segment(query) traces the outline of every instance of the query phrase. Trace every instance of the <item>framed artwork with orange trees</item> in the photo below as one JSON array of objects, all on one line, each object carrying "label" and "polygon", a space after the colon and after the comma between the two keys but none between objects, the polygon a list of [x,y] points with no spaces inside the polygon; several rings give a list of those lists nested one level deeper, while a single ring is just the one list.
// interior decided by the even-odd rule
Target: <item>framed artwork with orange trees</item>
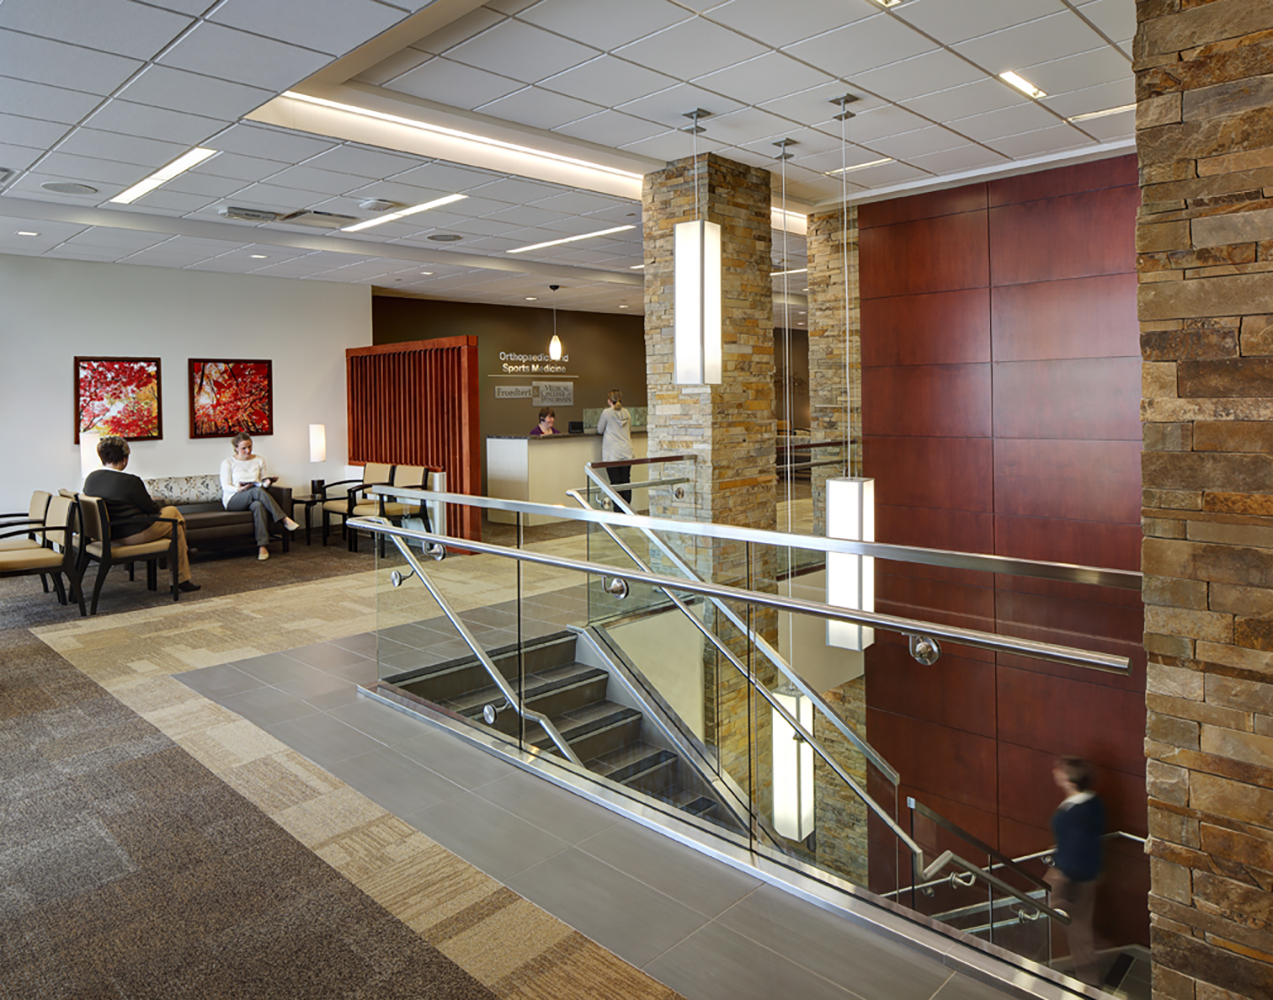
[{"label": "framed artwork with orange trees", "polygon": [[75,356],[75,443],[79,444],[81,433],[93,432],[103,436],[114,435],[130,440],[161,440],[162,436],[160,358],[86,357]]},{"label": "framed artwork with orange trees", "polygon": [[272,362],[268,360],[234,360],[190,359],[188,366],[190,385],[190,437],[195,438],[226,437],[242,431],[255,436],[273,434],[272,399]]}]

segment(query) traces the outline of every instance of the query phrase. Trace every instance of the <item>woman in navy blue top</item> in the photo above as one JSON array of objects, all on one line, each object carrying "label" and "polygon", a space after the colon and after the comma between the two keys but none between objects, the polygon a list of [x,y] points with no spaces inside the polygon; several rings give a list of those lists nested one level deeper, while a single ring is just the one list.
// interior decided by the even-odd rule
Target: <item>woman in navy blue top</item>
[{"label": "woman in navy blue top", "polygon": [[1102,801],[1091,789],[1093,774],[1090,763],[1077,757],[1060,757],[1053,767],[1053,779],[1066,796],[1052,817],[1051,823],[1056,843],[1052,866],[1044,878],[1052,887],[1051,906],[1069,914],[1068,938],[1077,978],[1091,985],[1099,985],[1099,973],[1096,961],[1092,928],[1096,885],[1102,870],[1102,838],[1105,827],[1105,810]]}]

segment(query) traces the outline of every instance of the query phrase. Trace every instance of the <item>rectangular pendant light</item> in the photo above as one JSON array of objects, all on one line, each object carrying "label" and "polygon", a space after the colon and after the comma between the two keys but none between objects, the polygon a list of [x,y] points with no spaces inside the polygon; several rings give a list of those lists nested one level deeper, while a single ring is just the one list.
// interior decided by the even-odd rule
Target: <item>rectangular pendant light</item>
[{"label": "rectangular pendant light", "polygon": [[722,349],[721,230],[718,224],[702,221],[676,223],[674,231],[674,382],[678,385],[720,384],[722,380]]},{"label": "rectangular pendant light", "polygon": [[[812,748],[780,715],[774,713],[772,721],[774,826],[779,834],[793,840],[804,840],[814,831],[814,765]],[[812,733],[813,721],[813,704],[811,700],[791,686],[773,692],[775,700],[789,712],[807,732]]]},{"label": "rectangular pendant light", "polygon": [[[826,480],[826,537],[869,542],[875,541],[874,508],[874,479],[854,477],[837,477]],[[870,612],[874,611],[874,557],[837,553],[827,553],[827,603],[839,607]],[[874,628],[838,621],[827,621],[827,645],[857,651],[863,650],[874,642]]]}]

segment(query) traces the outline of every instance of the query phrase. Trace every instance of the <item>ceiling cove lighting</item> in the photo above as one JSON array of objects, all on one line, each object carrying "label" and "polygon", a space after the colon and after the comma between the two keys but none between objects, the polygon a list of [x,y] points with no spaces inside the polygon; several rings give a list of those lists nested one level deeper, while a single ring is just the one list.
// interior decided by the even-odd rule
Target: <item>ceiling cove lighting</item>
[{"label": "ceiling cove lighting", "polygon": [[356,232],[387,223],[418,213],[466,199],[469,196],[462,194],[452,194],[432,201],[410,207],[378,217],[362,221],[342,228],[340,232]]},{"label": "ceiling cove lighting", "polygon": [[195,147],[189,151],[115,197],[108,200],[112,203],[129,204],[195,166],[216,155],[219,151],[201,147]]},{"label": "ceiling cove lighting", "polygon": [[563,163],[637,181],[643,179],[641,174],[551,152],[504,141],[493,138],[352,105],[287,90],[281,96],[294,100],[433,133],[461,139],[482,145],[518,153],[529,157]]},{"label": "ceiling cove lighting", "polygon": [[634,229],[634,225],[628,224],[599,231],[578,235],[509,250],[505,252],[512,254],[521,253],[602,236]]},{"label": "ceiling cove lighting", "polygon": [[1002,80],[1026,95],[1036,100],[1046,97],[1047,94],[1014,72],[1006,71],[998,75]]},{"label": "ceiling cove lighting", "polygon": [[1080,122],[1133,111],[1137,108],[1135,103],[1077,115],[1069,117],[1066,121],[1073,122]]},{"label": "ceiling cove lighting", "polygon": [[826,176],[833,176],[894,162],[894,159],[889,157],[882,158],[846,167],[838,168],[834,170],[826,172]]}]

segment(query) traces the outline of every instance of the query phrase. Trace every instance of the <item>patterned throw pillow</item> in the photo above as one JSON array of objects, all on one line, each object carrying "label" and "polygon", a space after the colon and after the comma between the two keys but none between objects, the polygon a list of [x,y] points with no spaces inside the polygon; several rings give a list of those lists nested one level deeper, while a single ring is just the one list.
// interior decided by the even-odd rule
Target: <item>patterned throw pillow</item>
[{"label": "patterned throw pillow", "polygon": [[210,474],[192,476],[152,478],[144,481],[146,487],[151,496],[160,504],[179,506],[199,503],[220,502],[222,494],[219,476]]}]

